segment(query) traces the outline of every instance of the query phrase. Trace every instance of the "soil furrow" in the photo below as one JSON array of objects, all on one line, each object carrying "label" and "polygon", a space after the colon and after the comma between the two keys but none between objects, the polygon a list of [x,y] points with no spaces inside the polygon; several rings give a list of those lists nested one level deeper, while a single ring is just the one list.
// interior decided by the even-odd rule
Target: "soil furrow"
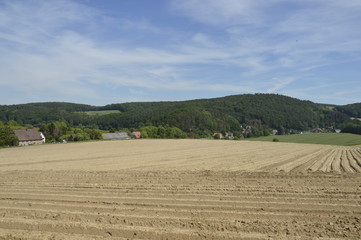
[{"label": "soil furrow", "polygon": [[[129,202],[130,201],[135,201],[144,200],[149,201],[172,202],[176,201],[179,202],[195,202],[200,203],[204,202],[209,203],[222,201],[224,203],[236,204],[241,203],[255,202],[260,204],[265,202],[270,203],[287,203],[316,204],[322,199],[322,203],[327,204],[342,204],[347,205],[354,202],[358,197],[357,193],[352,197],[345,198],[343,193],[333,193],[329,195],[323,195],[317,194],[311,195],[307,195],[300,193],[299,194],[287,195],[272,194],[255,196],[251,194],[247,195],[233,195],[231,196],[219,194],[197,195],[199,194],[179,195],[174,195],[170,193],[162,196],[154,196],[138,194],[135,193],[130,196],[119,195],[115,195],[104,193],[99,193],[99,195],[93,195],[85,193],[81,195],[62,192],[35,191],[31,190],[28,191],[23,189],[18,191],[13,191],[5,189],[0,194],[0,199],[13,198],[18,198],[23,195],[28,197],[31,196],[45,196],[41,199],[48,199],[44,197],[58,197],[64,200],[65,199],[70,198],[74,200],[78,198],[81,200],[86,199],[93,200],[98,199],[104,201],[121,200]],[[342,195],[342,200],[338,197]]]},{"label": "soil furrow", "polygon": [[189,239],[205,239],[200,233],[207,234],[212,239],[239,239],[240,236],[243,239],[264,239],[267,235],[259,233],[245,232],[238,231],[233,227],[224,226],[214,231],[210,231],[202,228],[194,223],[192,228],[183,228],[185,229],[170,227],[164,228],[140,226],[133,226],[102,223],[101,225],[92,223],[67,222],[65,223],[39,219],[35,222],[30,219],[24,219],[4,218],[0,220],[0,228],[19,230],[31,230],[54,233],[66,231],[73,234],[80,234],[94,236],[113,237],[151,239],[178,239],[182,240]]},{"label": "soil furrow", "polygon": [[57,240],[64,239],[250,239],[298,239],[361,239],[361,152],[360,147],[344,147],[279,143],[261,143],[238,141],[140,140],[136,141],[118,141],[94,143],[47,145],[36,147],[1,149],[0,170],[0,240],[39,239]]}]

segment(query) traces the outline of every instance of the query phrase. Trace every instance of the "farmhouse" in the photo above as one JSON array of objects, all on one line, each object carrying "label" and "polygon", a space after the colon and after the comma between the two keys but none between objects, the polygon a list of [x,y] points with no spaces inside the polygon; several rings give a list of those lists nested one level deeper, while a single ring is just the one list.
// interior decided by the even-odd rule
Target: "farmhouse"
[{"label": "farmhouse", "polygon": [[102,136],[104,140],[117,140],[126,139],[130,139],[130,137],[127,132],[120,132],[118,133],[103,133]]},{"label": "farmhouse", "polygon": [[225,135],[225,137],[228,137],[230,139],[234,139],[234,134],[230,132],[226,132]]},{"label": "farmhouse", "polygon": [[13,130],[14,134],[18,137],[19,143],[20,146],[24,146],[37,144],[41,144],[45,143],[45,137],[42,133],[35,129],[15,129],[17,130]]},{"label": "farmhouse", "polygon": [[214,133],[213,133],[212,137],[215,138],[223,139],[223,134],[221,133],[216,132]]},{"label": "farmhouse", "polygon": [[273,129],[271,133],[273,135],[277,135],[278,134],[278,130],[277,129]]},{"label": "farmhouse", "polygon": [[320,128],[315,128],[311,131],[314,133],[324,133],[324,131]]},{"label": "farmhouse", "polygon": [[137,131],[136,132],[132,132],[132,134],[133,138],[138,139],[142,138],[141,137],[141,132]]},{"label": "farmhouse", "polygon": [[252,126],[246,126],[246,128],[241,132],[244,134],[252,133]]}]

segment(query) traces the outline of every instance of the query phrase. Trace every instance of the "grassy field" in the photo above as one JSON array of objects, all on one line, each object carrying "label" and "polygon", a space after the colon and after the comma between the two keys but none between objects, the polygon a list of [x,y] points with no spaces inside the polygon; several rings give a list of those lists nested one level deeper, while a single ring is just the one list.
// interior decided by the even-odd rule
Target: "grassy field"
[{"label": "grassy field", "polygon": [[357,145],[361,145],[361,135],[342,133],[337,134],[335,133],[324,133],[320,134],[314,133],[316,134],[307,134],[285,135],[269,136],[256,138],[246,139],[252,141],[273,141],[274,138],[278,139],[280,142],[299,143],[320,144],[331,145],[348,146]]},{"label": "grassy field", "polygon": [[357,120],[361,121],[361,118],[350,118],[353,120]]},{"label": "grassy field", "polygon": [[118,110],[105,110],[101,111],[88,111],[80,112],[78,113],[83,113],[90,116],[100,116],[110,114],[116,113],[120,113],[120,111]]}]

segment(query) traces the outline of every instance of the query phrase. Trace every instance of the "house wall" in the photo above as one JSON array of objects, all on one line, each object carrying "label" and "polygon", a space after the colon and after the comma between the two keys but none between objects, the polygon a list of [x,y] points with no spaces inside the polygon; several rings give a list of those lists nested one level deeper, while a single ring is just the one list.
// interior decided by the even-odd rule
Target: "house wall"
[{"label": "house wall", "polygon": [[36,141],[19,141],[19,146],[25,146],[39,144],[43,144],[44,142],[43,140],[40,140]]}]

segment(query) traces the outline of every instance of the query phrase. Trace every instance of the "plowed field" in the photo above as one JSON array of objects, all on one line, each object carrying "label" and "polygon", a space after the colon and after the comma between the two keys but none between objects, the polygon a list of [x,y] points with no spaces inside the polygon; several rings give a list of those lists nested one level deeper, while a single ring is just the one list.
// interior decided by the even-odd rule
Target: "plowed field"
[{"label": "plowed field", "polygon": [[263,142],[180,140],[141,140],[137,141],[113,141],[35,146],[0,150],[0,239],[227,239],[361,239],[361,197],[360,148]]}]

